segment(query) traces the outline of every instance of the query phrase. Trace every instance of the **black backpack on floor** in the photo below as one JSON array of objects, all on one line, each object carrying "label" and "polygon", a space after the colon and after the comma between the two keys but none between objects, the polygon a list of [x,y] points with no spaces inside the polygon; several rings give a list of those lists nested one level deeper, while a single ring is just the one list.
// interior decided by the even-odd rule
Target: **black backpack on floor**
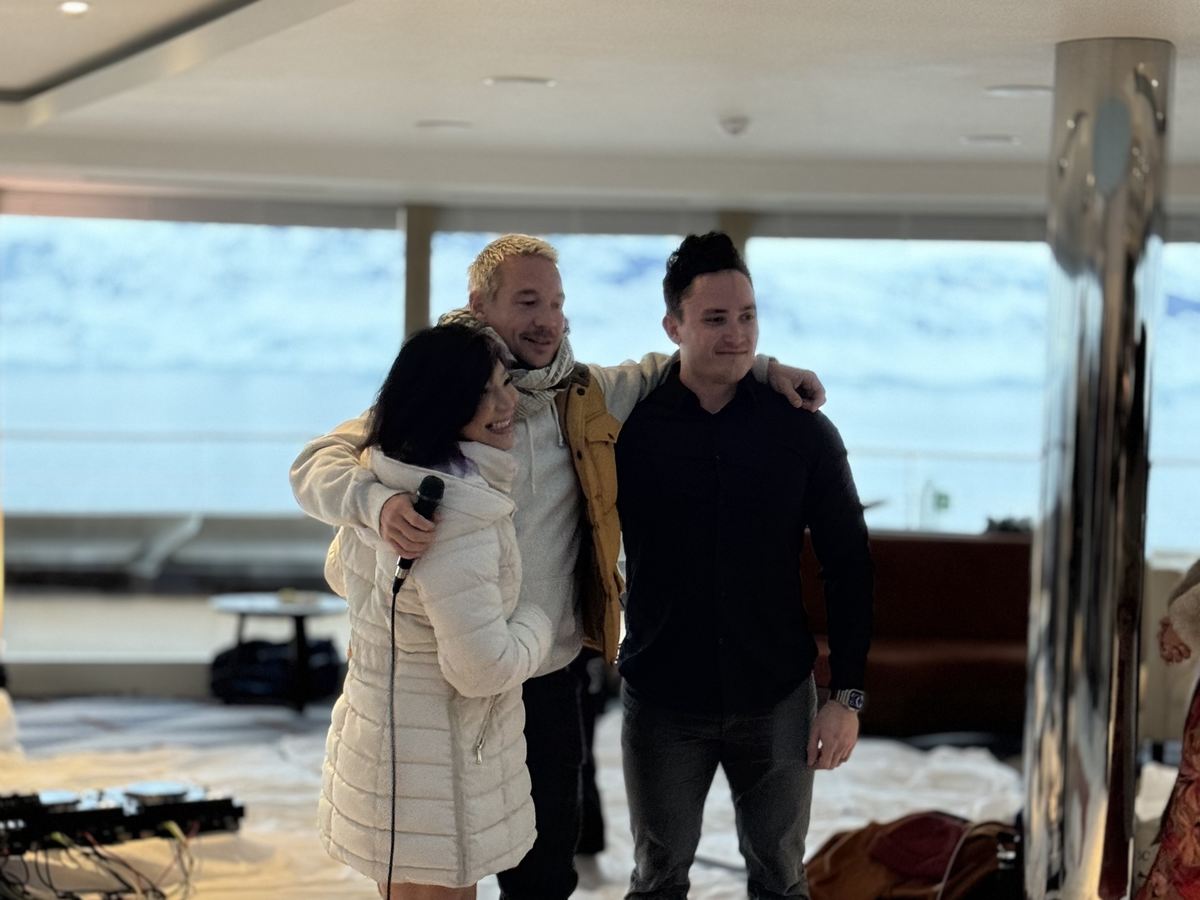
[{"label": "black backpack on floor", "polygon": [[218,653],[211,666],[210,687],[213,696],[227,703],[304,703],[327,698],[337,693],[341,686],[342,663],[332,641],[327,639],[309,639],[308,644],[307,689],[302,698],[297,695],[293,646],[291,642],[278,643],[261,640],[245,641]]}]

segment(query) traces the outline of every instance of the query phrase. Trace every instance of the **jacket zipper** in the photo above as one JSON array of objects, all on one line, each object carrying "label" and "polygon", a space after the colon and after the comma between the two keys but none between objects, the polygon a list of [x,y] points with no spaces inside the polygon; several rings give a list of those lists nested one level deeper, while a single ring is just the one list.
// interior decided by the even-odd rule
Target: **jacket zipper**
[{"label": "jacket zipper", "polygon": [[480,765],[483,763],[483,752],[486,736],[486,732],[499,697],[495,696],[491,700],[485,714],[483,722],[474,746],[476,763]]}]

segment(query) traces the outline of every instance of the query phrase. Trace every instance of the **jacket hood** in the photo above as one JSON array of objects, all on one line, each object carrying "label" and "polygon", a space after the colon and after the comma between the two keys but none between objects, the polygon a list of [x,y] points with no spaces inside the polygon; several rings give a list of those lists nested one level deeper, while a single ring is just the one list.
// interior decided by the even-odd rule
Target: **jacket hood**
[{"label": "jacket hood", "polygon": [[460,447],[464,456],[478,467],[482,481],[472,477],[462,478],[436,470],[403,463],[386,456],[377,446],[367,450],[363,462],[385,485],[396,490],[415,493],[424,478],[432,474],[443,481],[445,489],[439,509],[453,511],[459,515],[447,517],[439,524],[439,533],[447,537],[472,531],[513,513],[516,505],[508,494],[516,474],[516,461],[510,453],[475,442],[461,442]]}]

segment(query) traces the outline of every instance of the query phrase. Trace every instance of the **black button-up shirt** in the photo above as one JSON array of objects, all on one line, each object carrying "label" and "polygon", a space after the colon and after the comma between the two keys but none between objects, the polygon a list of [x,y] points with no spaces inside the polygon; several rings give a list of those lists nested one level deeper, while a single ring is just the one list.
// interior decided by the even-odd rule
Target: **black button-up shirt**
[{"label": "black button-up shirt", "polygon": [[865,521],[839,433],[824,415],[794,409],[780,395],[747,375],[726,407],[711,415],[680,381],[677,363],[665,382],[637,406],[620,433],[617,446],[618,502],[627,558],[626,634],[617,664],[634,695],[680,711],[729,713],[768,710],[810,675],[818,649],[808,628],[801,592],[800,561],[806,527],[821,565],[827,606],[833,689],[862,687],[871,628],[873,579]]}]

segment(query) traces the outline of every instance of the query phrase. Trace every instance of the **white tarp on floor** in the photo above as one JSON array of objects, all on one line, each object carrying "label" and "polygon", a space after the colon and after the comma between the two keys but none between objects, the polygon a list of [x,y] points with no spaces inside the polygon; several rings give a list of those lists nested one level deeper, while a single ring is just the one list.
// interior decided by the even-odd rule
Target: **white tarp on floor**
[{"label": "white tarp on floor", "polygon": [[[196,879],[199,898],[377,898],[373,884],[326,857],[315,834],[315,798],[319,787],[324,735],[314,733],[277,736],[256,742],[214,747],[166,746],[148,750],[78,749],[56,755],[52,747],[28,757],[0,756],[0,794],[54,789],[87,790],[153,780],[193,783],[235,798],[247,810],[243,827],[238,834],[202,836],[190,845],[198,864]],[[863,740],[851,761],[836,772],[818,773],[808,850],[813,851],[831,834],[875,820],[886,821],[915,810],[938,809],[973,820],[1012,818],[1022,801],[1019,773],[982,750],[941,748],[925,753],[891,741]],[[619,756],[619,716],[611,712],[598,723],[597,756],[608,827],[609,847],[583,879],[575,896],[583,900],[615,900],[623,895],[632,859]],[[699,855],[720,865],[698,863],[693,869],[693,899],[729,900],[746,896],[740,866],[727,788],[718,774],[708,805]],[[165,885],[179,881],[173,862],[173,844],[165,839],[137,841],[107,848],[126,863]],[[77,864],[62,853],[52,853],[49,874],[58,889],[83,888]],[[491,878],[480,887],[480,900],[494,900],[499,894]],[[10,860],[8,874],[23,874],[21,864]],[[229,714],[217,707],[212,715]]]}]

